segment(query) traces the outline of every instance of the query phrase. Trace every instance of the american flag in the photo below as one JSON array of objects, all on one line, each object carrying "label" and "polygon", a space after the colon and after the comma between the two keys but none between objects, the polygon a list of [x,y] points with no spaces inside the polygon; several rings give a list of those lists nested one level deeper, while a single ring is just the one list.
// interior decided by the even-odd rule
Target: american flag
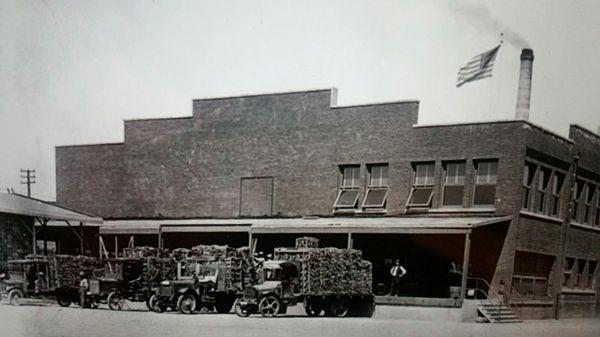
[{"label": "american flag", "polygon": [[501,45],[499,45],[494,48],[490,50],[478,55],[474,57],[464,66],[458,71],[457,88],[468,82],[474,81],[492,76],[493,64],[499,49]]}]

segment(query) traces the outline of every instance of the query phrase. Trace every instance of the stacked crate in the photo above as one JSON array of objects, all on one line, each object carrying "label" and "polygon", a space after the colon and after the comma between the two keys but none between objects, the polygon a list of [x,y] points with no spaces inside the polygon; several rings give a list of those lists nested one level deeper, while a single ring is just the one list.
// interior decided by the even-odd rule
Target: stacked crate
[{"label": "stacked crate", "polygon": [[372,267],[370,262],[363,260],[361,251],[357,250],[350,250],[334,248],[275,248],[275,260],[282,260],[295,262],[299,268],[299,285],[302,292],[306,294],[323,294],[342,293],[365,294],[371,293],[372,281]]}]

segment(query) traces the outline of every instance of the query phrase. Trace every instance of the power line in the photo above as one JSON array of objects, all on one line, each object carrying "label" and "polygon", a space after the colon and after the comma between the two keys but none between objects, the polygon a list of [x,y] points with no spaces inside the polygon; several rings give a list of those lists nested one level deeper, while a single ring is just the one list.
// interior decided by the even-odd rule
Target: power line
[{"label": "power line", "polygon": [[27,193],[28,197],[31,197],[31,185],[36,183],[35,178],[35,169],[21,169],[20,172],[21,173],[20,178],[22,179],[21,184],[27,184]]}]

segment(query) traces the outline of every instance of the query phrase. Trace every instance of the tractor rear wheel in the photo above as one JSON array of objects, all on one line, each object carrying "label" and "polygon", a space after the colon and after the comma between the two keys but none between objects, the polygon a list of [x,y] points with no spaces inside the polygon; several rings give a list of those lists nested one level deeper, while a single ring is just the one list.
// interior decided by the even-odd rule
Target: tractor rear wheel
[{"label": "tractor rear wheel", "polygon": [[240,299],[236,299],[233,305],[234,309],[234,312],[240,317],[247,317],[251,314],[250,310],[248,310],[247,306],[243,306],[241,305],[241,301]]},{"label": "tractor rear wheel", "polygon": [[322,306],[319,304],[311,303],[307,303],[305,307],[305,311],[308,316],[312,317],[316,317],[320,315],[322,311]]},{"label": "tractor rear wheel", "polygon": [[24,298],[23,292],[19,289],[16,288],[9,291],[8,296],[9,303],[14,306],[19,306],[22,302],[23,296]]},{"label": "tractor rear wheel", "polygon": [[339,299],[331,302],[329,310],[330,315],[334,317],[344,317],[348,315],[349,309],[348,303],[345,300]]},{"label": "tractor rear wheel", "polygon": [[64,307],[69,307],[72,302],[70,298],[66,292],[60,291],[59,293],[58,291],[56,298],[59,305],[59,306]]}]

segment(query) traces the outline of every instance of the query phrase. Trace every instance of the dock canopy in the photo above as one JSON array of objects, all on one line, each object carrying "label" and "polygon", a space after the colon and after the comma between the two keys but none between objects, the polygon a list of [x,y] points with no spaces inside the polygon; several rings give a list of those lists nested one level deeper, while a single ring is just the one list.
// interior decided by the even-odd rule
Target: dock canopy
[{"label": "dock canopy", "polygon": [[217,232],[246,232],[254,234],[283,233],[397,233],[425,234],[429,233],[448,234],[459,234],[468,232],[477,227],[508,221],[511,217],[351,217],[338,217],[320,218],[280,218],[258,219],[192,219],[170,220],[106,220],[100,230],[100,234],[145,234],[174,233]]},{"label": "dock canopy", "polygon": [[102,223],[102,218],[96,217],[71,210],[64,207],[40,200],[17,194],[12,194],[0,193],[0,213],[5,213],[28,216],[40,219],[64,221],[82,222],[100,224]]}]

